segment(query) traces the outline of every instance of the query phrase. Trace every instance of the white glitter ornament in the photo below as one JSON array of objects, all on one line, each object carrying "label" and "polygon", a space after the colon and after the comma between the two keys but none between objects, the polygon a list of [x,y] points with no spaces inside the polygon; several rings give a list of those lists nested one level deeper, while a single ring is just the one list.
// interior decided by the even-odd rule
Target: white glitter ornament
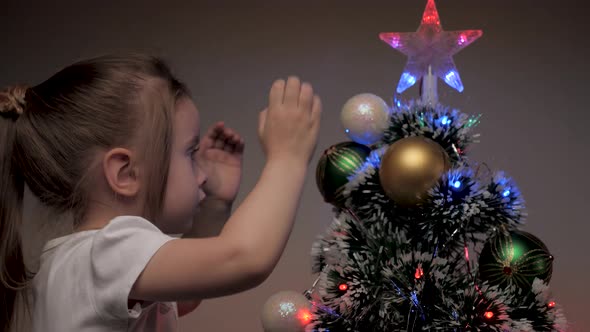
[{"label": "white glitter ornament", "polygon": [[265,332],[304,332],[306,327],[311,321],[311,305],[308,299],[300,293],[292,291],[281,291],[271,296],[264,304],[262,310],[261,317],[263,328]]},{"label": "white glitter ornament", "polygon": [[341,122],[347,135],[355,142],[366,145],[370,145],[379,141],[382,137],[389,124],[390,110],[385,101],[381,98],[373,94],[368,93],[364,93],[353,96],[344,105],[341,112]]}]

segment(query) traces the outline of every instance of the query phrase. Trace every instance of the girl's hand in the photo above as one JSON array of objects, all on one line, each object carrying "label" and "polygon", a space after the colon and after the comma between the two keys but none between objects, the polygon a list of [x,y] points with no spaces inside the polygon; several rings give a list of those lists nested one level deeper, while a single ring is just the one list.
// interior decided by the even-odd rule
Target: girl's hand
[{"label": "girl's hand", "polygon": [[227,204],[232,204],[237,195],[241,179],[243,153],[244,149],[244,141],[238,133],[231,129],[226,127],[223,122],[218,122],[210,127],[201,141],[197,157],[197,161],[202,169],[207,175],[207,180],[202,189],[207,195],[207,200],[217,200]]}]

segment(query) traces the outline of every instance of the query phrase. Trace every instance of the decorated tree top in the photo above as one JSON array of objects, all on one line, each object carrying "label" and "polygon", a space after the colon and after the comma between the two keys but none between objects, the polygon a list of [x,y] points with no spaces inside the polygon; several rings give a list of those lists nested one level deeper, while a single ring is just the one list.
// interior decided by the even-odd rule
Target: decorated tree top
[{"label": "decorated tree top", "polygon": [[434,0],[428,0],[421,23],[416,32],[385,32],[380,34],[380,39],[409,57],[397,87],[397,92],[401,93],[412,86],[422,78],[428,78],[424,80],[423,93],[423,100],[436,105],[436,76],[440,77],[447,84],[461,93],[464,88],[459,73],[453,61],[452,56],[472,43],[482,35],[482,30],[443,31]]}]

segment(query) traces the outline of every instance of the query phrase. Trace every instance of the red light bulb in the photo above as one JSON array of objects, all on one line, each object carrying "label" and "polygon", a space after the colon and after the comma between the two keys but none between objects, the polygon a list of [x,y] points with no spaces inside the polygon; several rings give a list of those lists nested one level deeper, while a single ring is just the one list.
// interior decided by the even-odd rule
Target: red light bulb
[{"label": "red light bulb", "polygon": [[467,35],[465,33],[461,33],[458,38],[458,42],[457,40],[458,45],[462,45],[466,43],[468,40]]},{"label": "red light bulb", "polygon": [[488,311],[484,313],[484,317],[487,319],[492,319],[494,317],[494,313],[490,311]]},{"label": "red light bulb", "polygon": [[312,315],[309,310],[304,309],[300,309],[297,315],[297,317],[302,324],[302,325],[306,325],[310,323],[312,319]]},{"label": "red light bulb", "polygon": [[427,25],[440,25],[440,21],[439,16],[434,0],[429,0],[427,4],[426,8],[423,14],[422,20],[422,24]]},{"label": "red light bulb", "polygon": [[343,283],[339,285],[338,288],[339,290],[343,292],[347,290],[348,288],[347,284]]},{"label": "red light bulb", "polygon": [[424,274],[423,269],[421,267],[417,267],[419,268],[416,268],[415,277],[416,279],[420,279]]},{"label": "red light bulb", "polygon": [[552,301],[548,303],[548,307],[551,308],[555,307],[556,303],[553,301]]}]

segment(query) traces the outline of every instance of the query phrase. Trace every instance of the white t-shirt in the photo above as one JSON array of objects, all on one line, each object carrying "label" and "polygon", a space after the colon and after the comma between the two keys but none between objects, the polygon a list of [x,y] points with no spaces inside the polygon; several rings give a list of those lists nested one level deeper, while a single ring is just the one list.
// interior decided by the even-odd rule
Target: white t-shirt
[{"label": "white t-shirt", "polygon": [[164,234],[148,220],[135,216],[121,216],[112,220],[103,229],[82,231],[48,241],[43,250],[40,261],[40,268],[33,281],[33,332],[107,332],[128,331],[161,332],[177,331],[178,315],[176,302],[165,302],[147,303],[142,306],[137,303],[132,309],[128,309],[128,295],[134,283],[151,258],[162,245],[177,238]]}]

